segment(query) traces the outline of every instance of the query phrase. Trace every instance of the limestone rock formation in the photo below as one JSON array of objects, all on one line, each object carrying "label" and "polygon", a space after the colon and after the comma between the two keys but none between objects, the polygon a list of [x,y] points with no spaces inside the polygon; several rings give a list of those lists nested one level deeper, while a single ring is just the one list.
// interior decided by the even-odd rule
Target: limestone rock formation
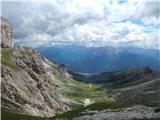
[{"label": "limestone rock formation", "polygon": [[12,40],[13,36],[13,31],[11,26],[7,19],[3,17],[1,17],[1,23],[0,21],[1,27],[1,37],[0,35],[1,39],[1,47],[6,47],[13,48],[13,44]]},{"label": "limestone rock formation", "polygon": [[50,62],[36,51],[30,48],[26,48],[16,45],[13,46],[12,39],[13,34],[12,29],[12,28],[9,24],[5,18],[1,18],[2,20],[1,27],[2,25],[2,40],[1,47],[2,45],[1,53],[2,51],[1,79],[1,84],[2,104],[2,108],[4,108],[21,114],[25,114],[37,116],[54,116],[59,113],[66,111],[68,108],[63,103],[60,97],[60,95],[54,82],[55,79],[58,79],[60,72],[57,68],[56,65]]}]

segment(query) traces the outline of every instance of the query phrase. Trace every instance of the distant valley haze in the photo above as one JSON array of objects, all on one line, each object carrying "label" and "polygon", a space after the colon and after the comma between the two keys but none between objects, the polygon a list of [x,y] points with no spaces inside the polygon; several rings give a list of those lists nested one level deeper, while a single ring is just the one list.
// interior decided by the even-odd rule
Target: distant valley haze
[{"label": "distant valley haze", "polygon": [[128,68],[132,68],[148,66],[152,68],[153,70],[158,71],[160,70],[160,51],[158,50],[150,49],[146,49],[134,47],[119,47],[117,48],[109,46],[103,47],[89,47],[74,45],[65,45],[67,46],[62,46],[48,47],[38,48],[37,50],[41,53],[47,58],[52,61],[61,64],[65,64],[68,69],[79,73],[99,73],[109,71],[107,72],[123,70]]}]

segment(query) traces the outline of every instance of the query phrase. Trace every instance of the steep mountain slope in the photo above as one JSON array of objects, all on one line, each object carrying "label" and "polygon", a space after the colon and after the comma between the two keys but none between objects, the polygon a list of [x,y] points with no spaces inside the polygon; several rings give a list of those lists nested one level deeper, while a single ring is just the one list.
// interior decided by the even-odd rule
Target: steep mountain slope
[{"label": "steep mountain slope", "polygon": [[13,36],[11,27],[7,20],[5,18],[1,18],[2,33],[1,47],[2,45],[1,52],[2,57],[1,62],[2,62],[1,69],[1,80],[2,108],[8,109],[12,111],[16,111],[16,112],[30,115],[39,116],[53,116],[57,114],[65,111],[68,109],[63,103],[60,98],[60,95],[54,83],[54,77],[56,76],[60,76],[60,71],[55,67],[56,65],[50,62],[39,54],[39,53],[32,49],[28,48],[24,48],[17,45],[13,45],[12,39],[11,39]]},{"label": "steep mountain slope", "polygon": [[38,48],[37,50],[50,60],[53,61],[67,65],[67,67],[71,70],[76,72],[89,73],[99,73],[107,71],[114,71],[121,70],[129,68],[137,67],[148,66],[154,70],[160,70],[160,51],[156,50],[148,49],[143,49],[134,47],[124,48],[116,48],[108,46],[104,47],[92,47],[78,46],[75,45],[71,46],[59,46],[42,48]]},{"label": "steep mountain slope", "polygon": [[136,84],[137,85],[132,85],[122,88],[120,88],[112,90],[112,94],[116,95],[115,96],[115,101],[119,103],[128,104],[132,103],[137,104],[141,104],[155,106],[159,106],[160,104],[160,87],[159,89],[160,83],[160,76],[159,78],[151,80],[147,80],[142,83]]},{"label": "steep mountain slope", "polygon": [[[49,70],[45,67],[48,63],[48,61],[35,51],[30,49],[24,48],[16,48],[16,47],[12,49],[10,48],[2,48],[2,65],[1,69],[2,75],[1,74],[2,80],[2,90],[1,88],[2,94],[2,106],[6,107],[5,102],[3,99],[5,100],[6,99],[15,104],[15,105],[18,104],[20,110],[15,106],[14,106],[18,113],[20,111],[24,113],[39,116],[53,116],[57,113],[58,113],[62,112],[66,110],[65,106],[62,102],[61,100],[55,84],[54,83],[54,76],[61,74],[57,70],[53,68]],[[8,105],[7,104],[7,108],[12,108],[13,111],[13,107],[8,107]],[[6,60],[7,57],[7,62],[5,62]]]}]

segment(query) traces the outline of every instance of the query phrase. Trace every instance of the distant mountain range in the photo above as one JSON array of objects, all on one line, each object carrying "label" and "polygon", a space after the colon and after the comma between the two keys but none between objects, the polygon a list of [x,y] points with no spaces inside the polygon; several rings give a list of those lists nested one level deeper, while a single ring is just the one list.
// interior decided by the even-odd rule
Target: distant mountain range
[{"label": "distant mountain range", "polygon": [[125,69],[130,68],[148,66],[152,68],[154,70],[159,71],[160,69],[160,51],[158,50],[150,49],[146,49],[135,47],[125,47],[115,48],[110,46],[104,47],[89,47],[74,45],[68,45],[70,46],[65,45],[67,46],[62,46],[48,47],[38,48],[37,50],[47,58],[52,61],[58,63],[67,65],[67,67],[71,70],[76,72],[87,73],[100,73],[106,71],[106,72],[111,71],[116,71]]}]

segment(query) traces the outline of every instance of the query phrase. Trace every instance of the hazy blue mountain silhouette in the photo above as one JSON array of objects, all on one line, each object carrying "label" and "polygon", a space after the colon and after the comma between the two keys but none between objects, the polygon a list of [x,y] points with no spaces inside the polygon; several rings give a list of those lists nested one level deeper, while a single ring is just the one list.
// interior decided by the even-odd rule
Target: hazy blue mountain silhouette
[{"label": "hazy blue mountain silhouette", "polygon": [[70,45],[66,46],[62,46],[48,47],[38,48],[38,51],[41,53],[50,60],[58,63],[65,64],[69,69],[73,71],[78,72],[98,73],[106,71],[113,71],[122,70],[128,68],[137,67],[148,66],[152,68],[154,70],[160,70],[160,51],[152,49],[144,49],[136,47],[126,47],[116,48],[108,46],[106,47],[89,47],[74,45]]}]

